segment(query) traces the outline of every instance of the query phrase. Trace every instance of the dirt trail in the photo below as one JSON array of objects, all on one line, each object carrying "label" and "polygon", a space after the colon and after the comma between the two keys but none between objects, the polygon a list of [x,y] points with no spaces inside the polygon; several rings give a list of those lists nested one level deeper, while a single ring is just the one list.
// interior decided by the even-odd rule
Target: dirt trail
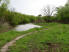
[{"label": "dirt trail", "polygon": [[[32,32],[19,36],[7,43],[1,48],[0,52],[7,52],[9,47],[10,46],[11,46],[18,40],[26,36],[36,32],[40,32],[39,31],[35,31],[33,32]],[[48,29],[42,29],[44,30],[39,30],[41,31],[46,30]]]}]

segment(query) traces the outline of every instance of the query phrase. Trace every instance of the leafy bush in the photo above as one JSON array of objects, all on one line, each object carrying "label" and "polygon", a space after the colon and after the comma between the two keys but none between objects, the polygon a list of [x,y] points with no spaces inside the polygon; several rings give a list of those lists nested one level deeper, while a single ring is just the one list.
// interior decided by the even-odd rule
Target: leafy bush
[{"label": "leafy bush", "polygon": [[30,23],[31,21],[31,23],[36,21],[36,17],[34,16],[27,15],[16,12],[10,12],[9,11],[7,20],[10,25],[15,26],[19,24]]},{"label": "leafy bush", "polygon": [[46,22],[55,22],[56,18],[53,16],[49,17],[47,16],[43,16],[43,20]]},{"label": "leafy bush", "polygon": [[57,12],[57,16],[58,18],[57,19],[62,22],[67,23],[69,23],[69,5],[65,6],[60,8],[58,8]]}]

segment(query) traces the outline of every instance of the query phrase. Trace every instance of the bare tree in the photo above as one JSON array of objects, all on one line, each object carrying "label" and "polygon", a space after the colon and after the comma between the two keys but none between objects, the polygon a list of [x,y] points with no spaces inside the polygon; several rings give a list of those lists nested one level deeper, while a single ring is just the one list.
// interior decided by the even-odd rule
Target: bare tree
[{"label": "bare tree", "polygon": [[52,16],[55,11],[56,11],[56,7],[50,7],[49,5],[45,7],[42,9],[42,14],[45,16]]}]

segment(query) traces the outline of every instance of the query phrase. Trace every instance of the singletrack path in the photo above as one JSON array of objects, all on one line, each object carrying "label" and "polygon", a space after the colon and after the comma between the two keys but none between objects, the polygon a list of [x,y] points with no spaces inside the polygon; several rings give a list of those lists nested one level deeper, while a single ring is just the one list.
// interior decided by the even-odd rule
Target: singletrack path
[{"label": "singletrack path", "polygon": [[0,52],[7,52],[8,51],[10,46],[11,46],[18,40],[25,37],[26,36],[34,33],[37,32],[45,30],[49,30],[47,28],[42,30],[32,32],[25,34],[22,35],[17,37],[4,45],[0,50]]}]

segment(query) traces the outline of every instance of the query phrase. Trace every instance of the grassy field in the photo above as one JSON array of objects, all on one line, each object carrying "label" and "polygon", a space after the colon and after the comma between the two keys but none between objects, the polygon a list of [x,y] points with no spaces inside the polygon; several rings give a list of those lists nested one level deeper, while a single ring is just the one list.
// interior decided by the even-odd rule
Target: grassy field
[{"label": "grassy field", "polygon": [[[0,48],[5,44],[10,41],[19,36],[27,33],[32,32],[37,30],[37,31],[41,29],[44,29],[42,28],[34,28],[36,29],[31,29],[27,31],[20,32],[14,31],[12,30],[7,32],[1,33],[0,34]],[[46,28],[46,27],[45,26],[45,28]]]},{"label": "grassy field", "polygon": [[[17,41],[13,46],[9,47],[10,50],[8,52],[69,52],[69,24],[61,24],[55,23],[52,23],[48,24],[42,24],[40,25],[47,26],[48,30],[42,31],[40,31],[36,33],[34,33],[23,38]],[[56,50],[57,51],[55,51],[55,50]]]}]

